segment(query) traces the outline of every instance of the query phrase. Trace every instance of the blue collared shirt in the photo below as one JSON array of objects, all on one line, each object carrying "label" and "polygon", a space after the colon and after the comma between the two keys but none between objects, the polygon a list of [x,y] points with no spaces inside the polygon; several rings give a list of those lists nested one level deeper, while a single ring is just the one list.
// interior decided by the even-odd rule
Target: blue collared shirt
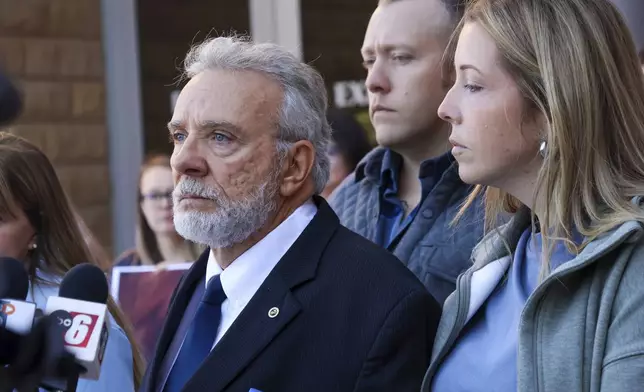
[{"label": "blue collared shirt", "polygon": [[380,189],[380,213],[378,219],[378,230],[375,243],[388,249],[405,231],[415,217],[419,207],[435,186],[440,180],[446,170],[450,167],[454,160],[450,152],[424,161],[421,165],[419,173],[419,180],[421,184],[421,199],[418,205],[405,217],[403,204],[398,195],[401,172],[403,162],[402,157],[391,149],[387,149],[383,158],[379,181]]},{"label": "blue collared shirt", "polygon": [[[77,386],[77,392],[135,392],[133,373],[133,360],[130,342],[124,332],[117,324],[111,316],[108,330],[109,334],[104,357],[101,368],[101,373],[99,379],[95,381],[80,379]],[[29,294],[26,300],[30,302],[34,302],[38,308],[44,310],[48,297],[58,295],[58,287],[54,286],[37,286],[33,290],[29,289]]]}]

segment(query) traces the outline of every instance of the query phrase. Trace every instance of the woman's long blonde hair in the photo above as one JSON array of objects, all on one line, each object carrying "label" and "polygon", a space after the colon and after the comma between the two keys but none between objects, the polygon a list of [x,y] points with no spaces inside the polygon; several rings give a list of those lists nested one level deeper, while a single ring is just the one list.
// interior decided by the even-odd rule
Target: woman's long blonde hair
[{"label": "woman's long blonde hair", "polygon": [[[616,8],[606,0],[474,0],[469,2],[465,14],[449,45],[444,61],[452,66],[456,42],[463,25],[470,22],[478,23],[496,43],[502,66],[515,80],[526,102],[526,110],[536,110],[544,116],[548,125],[543,131],[548,148],[539,176],[534,210],[540,218],[539,225],[543,236],[544,264],[547,270],[553,240],[560,239],[565,241],[570,250],[578,253],[582,248],[573,242],[573,229],[590,240],[628,220],[644,221],[644,212],[630,201],[635,196],[644,195],[644,82],[639,60],[630,32]],[[495,228],[502,211],[513,213],[522,206],[520,201],[501,190],[477,186],[466,202],[464,208],[470,206],[478,195],[485,191],[486,229]]]},{"label": "woman's long blonde hair", "polygon": [[[52,285],[56,284],[37,275],[37,271],[60,279],[75,265],[86,263],[98,264],[98,260],[93,260],[81,233],[80,228],[69,202],[50,161],[37,147],[24,139],[5,132],[0,132],[0,217],[7,219],[15,218],[17,212],[23,210],[36,232],[36,249],[29,254],[28,266],[29,274],[32,285]],[[144,360],[137,346],[129,324],[111,296],[107,304],[109,311],[116,321],[125,331],[132,348],[133,364],[133,373],[136,390],[140,385],[145,369]]]}]

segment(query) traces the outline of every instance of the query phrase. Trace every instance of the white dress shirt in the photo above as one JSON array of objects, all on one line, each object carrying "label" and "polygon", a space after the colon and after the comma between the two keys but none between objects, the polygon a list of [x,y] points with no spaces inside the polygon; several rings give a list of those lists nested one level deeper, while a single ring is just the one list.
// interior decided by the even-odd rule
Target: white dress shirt
[{"label": "white dress shirt", "polygon": [[311,199],[298,208],[283,222],[256,244],[250,248],[236,259],[223,271],[211,251],[209,256],[206,273],[206,285],[215,275],[221,275],[221,283],[227,298],[221,305],[222,316],[217,336],[213,348],[223,336],[250,301],[264,281],[280,260],[291,247],[311,221],[317,212],[317,207]]}]

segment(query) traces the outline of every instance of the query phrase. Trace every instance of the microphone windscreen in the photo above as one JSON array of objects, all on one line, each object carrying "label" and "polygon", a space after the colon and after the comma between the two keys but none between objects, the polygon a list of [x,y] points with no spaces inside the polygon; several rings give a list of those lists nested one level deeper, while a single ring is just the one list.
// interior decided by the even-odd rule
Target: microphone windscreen
[{"label": "microphone windscreen", "polygon": [[15,86],[4,73],[0,72],[0,126],[3,126],[15,120],[21,112],[23,107],[21,94]]},{"label": "microphone windscreen", "polygon": [[1,327],[0,328],[0,347],[3,347],[0,351],[0,367],[8,365],[12,363],[12,362],[20,352],[23,336],[19,334]]},{"label": "microphone windscreen", "polygon": [[108,301],[109,289],[106,277],[102,270],[94,265],[85,263],[77,265],[68,271],[61,282],[59,290],[59,297],[104,304]]},{"label": "microphone windscreen", "polygon": [[29,280],[27,272],[23,263],[15,259],[7,257],[0,257],[0,299],[14,299],[24,301],[27,296],[29,288]]}]

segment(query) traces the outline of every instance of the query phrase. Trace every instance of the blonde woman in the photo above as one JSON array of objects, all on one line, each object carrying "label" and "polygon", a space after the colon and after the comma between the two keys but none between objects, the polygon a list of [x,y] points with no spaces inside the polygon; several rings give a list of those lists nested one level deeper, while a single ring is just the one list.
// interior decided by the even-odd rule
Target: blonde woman
[{"label": "blonde woman", "polygon": [[473,267],[458,278],[456,291],[447,299],[422,391],[520,391],[524,392],[637,391],[644,387],[644,211],[641,197],[644,193],[644,83],[632,38],[618,12],[607,0],[480,0],[470,2],[447,56],[455,69],[455,82],[438,110],[441,117],[452,124],[451,140],[461,179],[477,186],[474,194],[485,192],[487,228],[493,228],[496,217],[505,212],[513,214],[510,223],[491,231],[473,251]]}]

